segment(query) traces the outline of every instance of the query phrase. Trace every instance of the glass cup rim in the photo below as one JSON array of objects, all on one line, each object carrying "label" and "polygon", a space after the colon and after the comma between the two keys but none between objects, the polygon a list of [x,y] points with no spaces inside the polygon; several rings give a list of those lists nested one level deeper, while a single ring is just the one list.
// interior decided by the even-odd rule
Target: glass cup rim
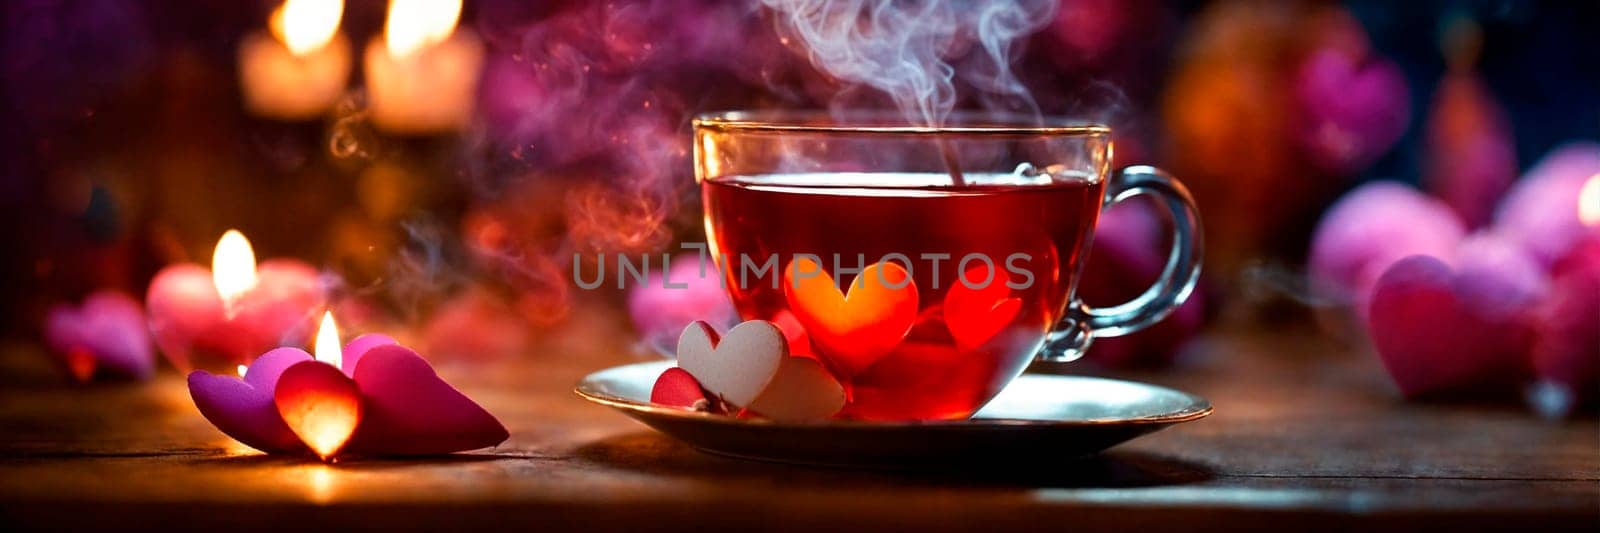
[{"label": "glass cup rim", "polygon": [[1032,115],[996,112],[958,111],[951,113],[944,124],[933,126],[910,123],[896,111],[852,111],[846,119],[841,119],[828,112],[811,110],[733,110],[697,114],[692,121],[693,128],[733,133],[794,133],[854,135],[918,136],[961,135],[1007,137],[1052,136],[1109,136],[1111,128],[1101,123],[1068,117],[1045,115],[1036,120]]}]

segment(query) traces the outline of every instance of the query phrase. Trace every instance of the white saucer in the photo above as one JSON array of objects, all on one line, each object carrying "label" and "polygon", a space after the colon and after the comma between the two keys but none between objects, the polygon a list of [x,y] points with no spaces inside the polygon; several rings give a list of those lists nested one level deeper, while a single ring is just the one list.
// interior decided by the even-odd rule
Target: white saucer
[{"label": "white saucer", "polygon": [[745,419],[654,405],[648,401],[655,380],[672,362],[662,361],[618,366],[588,375],[575,389],[585,399],[614,408],[662,432],[708,453],[754,459],[794,463],[863,466],[1004,462],[1085,456],[1176,423],[1198,420],[1212,413],[1210,402],[1198,396],[1150,384],[1098,378],[1027,373],[1017,379],[971,419],[955,421],[900,422],[827,421],[811,423],[782,423],[761,419]]}]

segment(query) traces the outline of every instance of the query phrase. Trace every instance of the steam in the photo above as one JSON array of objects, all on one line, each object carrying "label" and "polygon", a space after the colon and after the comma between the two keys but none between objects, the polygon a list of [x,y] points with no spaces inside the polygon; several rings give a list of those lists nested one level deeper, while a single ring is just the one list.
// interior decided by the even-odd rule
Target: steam
[{"label": "steam", "polygon": [[803,46],[813,64],[834,77],[849,83],[867,85],[888,95],[908,121],[930,126],[943,124],[958,103],[957,80],[980,90],[979,99],[985,109],[1023,112],[1041,121],[1039,106],[1010,67],[1022,38],[1043,28],[1053,17],[1056,4],[1051,0],[999,0],[979,2],[948,0],[761,0],[778,15],[778,31],[793,45]]}]

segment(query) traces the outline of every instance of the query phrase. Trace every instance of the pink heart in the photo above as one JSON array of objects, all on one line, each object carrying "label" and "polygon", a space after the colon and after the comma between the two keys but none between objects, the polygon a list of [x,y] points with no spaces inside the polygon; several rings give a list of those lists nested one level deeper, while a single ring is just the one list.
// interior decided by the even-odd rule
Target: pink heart
[{"label": "pink heart", "polygon": [[147,379],[154,373],[154,360],[151,342],[141,305],[131,297],[116,291],[100,291],[87,298],[81,307],[75,308],[67,304],[57,305],[50,310],[46,318],[45,337],[51,348],[62,357],[67,366],[80,381],[85,381],[97,373],[142,379]]},{"label": "pink heart", "polygon": [[1325,212],[1314,233],[1308,263],[1309,273],[1316,296],[1340,303],[1350,303],[1360,313],[1366,309],[1372,286],[1378,276],[1400,259],[1412,255],[1449,256],[1465,234],[1465,227],[1447,205],[1406,185],[1387,181],[1376,181],[1361,186],[1343,196]]},{"label": "pink heart", "polygon": [[1331,174],[1348,174],[1362,170],[1391,148],[1404,132],[1410,115],[1404,75],[1393,62],[1381,59],[1358,60],[1347,53],[1336,49],[1323,49],[1307,58],[1299,73],[1297,93],[1301,107],[1301,142],[1312,162]]},{"label": "pink heart", "polygon": [[441,379],[427,362],[410,349],[396,345],[381,345],[368,350],[355,365],[353,376],[364,400],[362,422],[345,450],[356,455],[432,455],[496,446],[510,435],[499,421],[477,404]]},{"label": "pink heart", "polygon": [[[191,395],[204,417],[227,435],[255,449],[270,453],[299,453],[308,450],[282,419],[273,403],[276,387],[283,372],[289,367],[301,362],[314,360],[309,354],[297,348],[285,347],[272,350],[260,356],[249,366],[243,379],[230,375],[218,375],[202,370],[193,371],[187,378]],[[363,355],[373,347],[396,343],[393,339],[381,334],[367,334],[355,339],[343,349],[343,368],[353,368]]]},{"label": "pink heart", "polygon": [[1530,332],[1521,313],[1508,314],[1492,308],[1477,295],[1492,293],[1492,281],[1457,274],[1444,262],[1429,256],[1411,256],[1394,263],[1375,283],[1367,320],[1373,343],[1395,383],[1406,397],[1437,396],[1486,391],[1503,392],[1517,385],[1527,373],[1525,357]]},{"label": "pink heart", "polygon": [[354,371],[366,353],[377,347],[389,345],[399,345],[396,340],[384,334],[370,333],[359,336],[348,343],[342,350],[341,368],[346,376],[354,377]]},{"label": "pink heart", "polygon": [[204,417],[227,436],[258,450],[270,453],[301,453],[308,449],[283,421],[274,402],[275,389],[280,376],[289,367],[297,363],[312,360],[310,355],[297,348],[286,347],[272,350],[259,357],[252,363],[243,379],[234,376],[213,374],[204,370],[193,371],[188,377],[188,384],[192,399]]}]

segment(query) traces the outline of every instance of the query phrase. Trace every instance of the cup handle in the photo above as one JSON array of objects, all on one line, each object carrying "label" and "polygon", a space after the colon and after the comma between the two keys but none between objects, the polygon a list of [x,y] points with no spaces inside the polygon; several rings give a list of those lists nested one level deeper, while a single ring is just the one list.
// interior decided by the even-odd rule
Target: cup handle
[{"label": "cup handle", "polygon": [[1159,322],[1186,300],[1198,281],[1203,248],[1197,209],[1188,190],[1168,173],[1150,166],[1133,166],[1118,172],[1109,181],[1102,210],[1137,195],[1150,195],[1165,209],[1174,234],[1171,249],[1160,276],[1154,284],[1133,300],[1112,307],[1098,308],[1089,306],[1074,296],[1061,320],[1047,338],[1038,358],[1048,361],[1073,361],[1085,354],[1094,338],[1126,335]]}]

